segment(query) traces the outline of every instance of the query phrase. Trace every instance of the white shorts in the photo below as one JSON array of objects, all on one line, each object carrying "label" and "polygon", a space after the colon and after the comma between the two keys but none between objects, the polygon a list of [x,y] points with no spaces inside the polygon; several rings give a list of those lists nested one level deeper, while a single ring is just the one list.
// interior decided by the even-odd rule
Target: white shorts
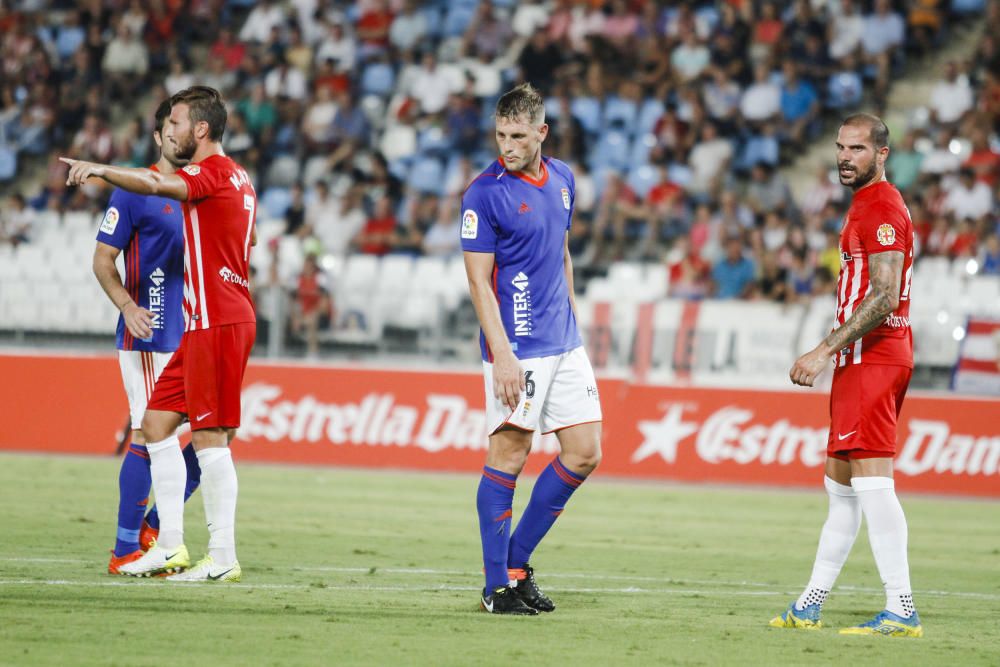
[{"label": "white shorts", "polygon": [[493,395],[493,364],[488,362],[483,362],[486,396],[486,413],[488,432],[490,436],[506,424],[523,430],[550,433],[575,425],[602,421],[602,415],[597,386],[593,370],[583,346],[559,355],[519,360],[525,375],[526,388],[516,409],[512,411]]},{"label": "white shorts", "polygon": [[132,428],[137,429],[141,428],[141,424],[148,400],[153,390],[154,385],[173,354],[168,352],[148,352],[119,350],[119,361],[124,387],[128,398]]}]

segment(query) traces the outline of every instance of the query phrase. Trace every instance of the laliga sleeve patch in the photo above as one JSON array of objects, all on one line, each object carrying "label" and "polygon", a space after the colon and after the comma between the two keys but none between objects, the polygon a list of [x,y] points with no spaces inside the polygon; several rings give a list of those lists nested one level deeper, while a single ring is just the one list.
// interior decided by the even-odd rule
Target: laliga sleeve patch
[{"label": "laliga sleeve patch", "polygon": [[478,232],[478,216],[476,212],[471,209],[466,209],[463,214],[461,234],[461,238],[466,239],[476,239]]},{"label": "laliga sleeve patch", "polygon": [[99,229],[101,232],[109,235],[114,234],[120,215],[118,209],[112,206],[108,208]]},{"label": "laliga sleeve patch", "polygon": [[895,240],[895,229],[889,224],[881,224],[877,230],[877,239],[880,244],[884,246],[888,246],[894,244]]},{"label": "laliga sleeve patch", "polygon": [[196,165],[187,165],[181,169],[186,173],[192,176],[197,176],[200,172],[200,166]]}]

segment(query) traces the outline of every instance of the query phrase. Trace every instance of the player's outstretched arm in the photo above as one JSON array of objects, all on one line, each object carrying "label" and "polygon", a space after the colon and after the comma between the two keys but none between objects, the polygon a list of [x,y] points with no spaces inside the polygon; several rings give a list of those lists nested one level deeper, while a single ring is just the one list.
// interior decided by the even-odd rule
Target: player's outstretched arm
[{"label": "player's outstretched arm", "polygon": [[145,339],[152,335],[152,313],[136,304],[128,293],[123,285],[115,263],[121,250],[99,241],[96,245],[92,265],[95,276],[112,303],[122,312],[125,325],[133,336],[138,339]]},{"label": "player's outstretched arm", "polygon": [[524,374],[507,337],[502,322],[497,299],[492,287],[491,282],[495,259],[493,253],[465,251],[464,258],[471,298],[486,340],[493,354],[493,389],[495,397],[499,398],[509,409],[514,410],[520,401],[520,396],[525,388]]},{"label": "player's outstretched arm", "polygon": [[793,366],[789,374],[792,383],[804,386],[813,386],[814,381],[836,352],[861,338],[877,326],[898,307],[904,255],[897,250],[868,255],[870,288],[868,293],[845,323],[833,331],[813,350],[800,357]]},{"label": "player's outstretched arm", "polygon": [[90,177],[101,178],[111,184],[133,193],[145,195],[156,195],[182,201],[188,200],[188,188],[186,182],[175,174],[165,174],[145,168],[134,168],[113,166],[61,157],[59,159],[70,167],[65,185],[70,186],[82,185]]}]

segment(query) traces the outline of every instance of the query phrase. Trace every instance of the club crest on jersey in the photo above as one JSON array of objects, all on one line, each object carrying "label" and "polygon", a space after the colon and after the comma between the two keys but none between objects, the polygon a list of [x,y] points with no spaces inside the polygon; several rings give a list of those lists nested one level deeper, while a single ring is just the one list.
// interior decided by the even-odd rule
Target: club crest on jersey
[{"label": "club crest on jersey", "polygon": [[108,208],[100,227],[100,231],[107,234],[113,234],[115,230],[120,217],[118,209],[112,206]]},{"label": "club crest on jersey", "polygon": [[889,224],[881,224],[877,230],[877,239],[880,244],[884,246],[892,245],[895,241],[895,229]]},{"label": "club crest on jersey", "polygon": [[196,165],[187,165],[181,169],[186,173],[192,176],[197,176],[200,172],[200,166]]},{"label": "club crest on jersey", "polygon": [[461,235],[462,239],[476,239],[478,232],[478,216],[476,212],[471,209],[468,209],[463,212]]},{"label": "club crest on jersey", "polygon": [[570,210],[570,201],[569,192],[567,188],[561,188],[561,194],[563,203],[566,210]]}]

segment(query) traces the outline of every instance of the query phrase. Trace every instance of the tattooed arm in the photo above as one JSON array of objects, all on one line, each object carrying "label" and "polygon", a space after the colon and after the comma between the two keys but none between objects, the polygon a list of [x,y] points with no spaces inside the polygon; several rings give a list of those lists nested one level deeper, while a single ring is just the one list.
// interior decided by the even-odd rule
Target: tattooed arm
[{"label": "tattooed arm", "polygon": [[870,288],[868,293],[845,323],[829,334],[815,349],[799,357],[788,374],[794,384],[810,386],[837,351],[858,340],[879,325],[898,307],[904,255],[897,250],[868,255]]}]

